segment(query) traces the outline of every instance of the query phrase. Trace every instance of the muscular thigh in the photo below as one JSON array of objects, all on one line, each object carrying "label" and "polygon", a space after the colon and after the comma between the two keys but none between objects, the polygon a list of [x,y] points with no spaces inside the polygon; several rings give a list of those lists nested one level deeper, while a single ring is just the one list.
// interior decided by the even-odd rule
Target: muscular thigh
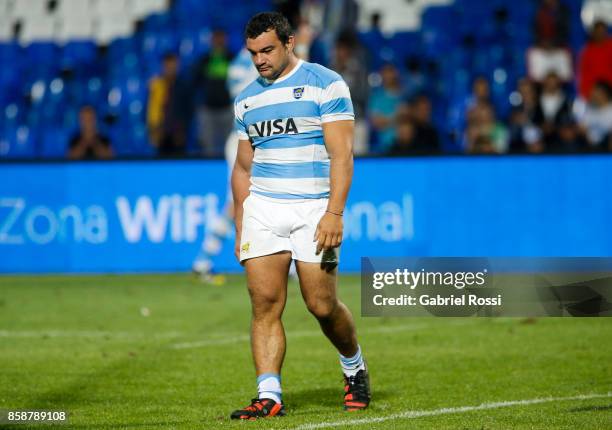
[{"label": "muscular thigh", "polygon": [[303,298],[309,308],[318,303],[328,303],[336,300],[336,289],[337,269],[335,264],[317,263],[312,263],[300,261],[295,261],[300,283],[300,287]]},{"label": "muscular thigh", "polygon": [[269,308],[274,307],[281,307],[281,311],[285,304],[287,291],[287,279],[289,266],[291,262],[291,255],[288,251],[254,258],[246,260],[244,264],[247,275],[247,284],[253,307],[255,311],[260,310],[264,311]]}]

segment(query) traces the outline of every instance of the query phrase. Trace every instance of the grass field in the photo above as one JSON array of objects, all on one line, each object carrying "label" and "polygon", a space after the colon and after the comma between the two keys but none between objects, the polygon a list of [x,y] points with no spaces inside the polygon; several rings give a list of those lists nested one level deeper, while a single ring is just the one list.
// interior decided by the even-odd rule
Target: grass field
[{"label": "grass field", "polygon": [[[95,429],[116,428],[137,429],[302,428],[419,429],[612,429],[612,319],[509,319],[359,318],[359,277],[342,276],[339,294],[355,313],[360,340],[370,366],[373,397],[371,408],[365,412],[348,414],[341,410],[342,386],[337,356],[303,306],[297,285],[292,284],[284,320],[289,344],[283,372],[284,399],[289,416],[256,422],[231,422],[227,416],[234,409],[245,405],[255,394],[254,372],[251,362],[248,338],[250,308],[242,276],[229,277],[227,286],[203,285],[189,275],[90,276],[0,277],[0,409],[69,410],[71,423],[60,428]],[[21,423],[11,428],[29,428]],[[596,394],[602,397],[577,397]]]}]

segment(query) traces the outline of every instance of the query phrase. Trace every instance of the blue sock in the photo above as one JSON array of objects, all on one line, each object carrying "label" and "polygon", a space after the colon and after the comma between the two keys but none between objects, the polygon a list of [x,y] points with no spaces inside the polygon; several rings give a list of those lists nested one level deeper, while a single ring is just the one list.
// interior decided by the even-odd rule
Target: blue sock
[{"label": "blue sock", "polygon": [[353,376],[357,374],[360,370],[365,369],[365,364],[362,355],[360,346],[358,344],[358,348],[356,354],[352,357],[346,357],[340,354],[340,362],[344,375],[349,376]]},{"label": "blue sock", "polygon": [[257,376],[258,394],[258,399],[268,398],[273,400],[278,403],[282,403],[282,393],[280,381],[280,375],[271,373],[265,373]]}]

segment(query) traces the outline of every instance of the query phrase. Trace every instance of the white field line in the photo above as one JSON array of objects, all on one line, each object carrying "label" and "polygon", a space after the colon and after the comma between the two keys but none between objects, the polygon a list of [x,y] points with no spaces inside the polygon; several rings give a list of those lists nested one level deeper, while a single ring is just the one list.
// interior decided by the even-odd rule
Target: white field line
[{"label": "white field line", "polygon": [[[199,348],[229,344],[232,344],[250,341],[250,335],[246,334],[244,335],[236,335],[223,338],[205,339],[199,341],[185,342],[177,343],[170,346],[174,349],[184,349]],[[415,325],[395,326],[383,326],[372,328],[358,330],[358,334],[371,334],[394,333],[426,329],[434,326],[426,324],[413,324]],[[287,331],[286,333],[288,340],[302,338],[324,336],[320,330],[305,330],[303,331]],[[467,324],[474,320],[465,319],[467,320],[457,320],[447,323],[450,325],[458,325]]]},{"label": "white field line", "polygon": [[[56,329],[40,330],[14,330],[0,329],[0,338],[105,338],[131,340],[146,339],[174,339],[184,337],[190,333],[175,331],[171,331],[152,333],[133,331],[82,330],[60,330]],[[246,334],[224,333],[217,332],[200,341],[177,343],[170,346],[175,349],[185,349],[246,342],[250,341],[250,336]],[[425,329],[434,326],[427,324],[416,324],[401,326],[383,326],[360,330],[359,333],[393,333]],[[287,331],[288,339],[298,338],[315,337],[322,335],[320,330],[306,330],[302,331]],[[447,324],[454,325],[468,324],[476,320],[467,319],[450,321]]]},{"label": "white field line", "polygon": [[[186,332],[160,332],[154,333],[132,332],[109,331],[99,330],[0,330],[0,338],[105,338],[135,340],[147,338],[166,339],[185,337]],[[250,338],[249,334],[242,335],[238,335],[231,333],[218,333],[206,339],[199,341],[173,344],[171,348],[181,349],[195,348],[244,342],[248,342]],[[381,327],[370,330],[364,330],[365,333],[370,332],[378,333],[395,332],[419,329],[425,326],[416,326],[392,327]],[[294,338],[314,337],[321,335],[320,330],[313,330],[309,331],[292,331],[288,332],[288,338]]]},{"label": "white field line", "polygon": [[155,333],[133,332],[106,331],[100,330],[32,330],[28,331],[18,330],[0,330],[0,338],[40,338],[44,337],[51,338],[111,338],[132,339],[155,338],[175,338],[184,336],[184,333],[178,332],[161,332]]},{"label": "white field line", "polygon": [[417,418],[475,411],[495,409],[517,406],[525,406],[544,403],[595,399],[612,397],[612,392],[600,394],[595,393],[564,397],[550,397],[521,400],[495,402],[485,403],[474,406],[450,407],[431,410],[408,410],[403,412],[385,416],[347,420],[300,425],[293,430],[311,430],[336,427],[344,427],[354,425],[364,425],[388,421],[403,419],[412,419]]}]

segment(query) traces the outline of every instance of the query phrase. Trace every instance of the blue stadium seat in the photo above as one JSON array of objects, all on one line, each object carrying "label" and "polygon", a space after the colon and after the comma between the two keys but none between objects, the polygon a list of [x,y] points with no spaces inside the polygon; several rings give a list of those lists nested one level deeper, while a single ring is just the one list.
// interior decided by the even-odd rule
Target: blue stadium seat
[{"label": "blue stadium seat", "polygon": [[397,32],[389,39],[389,45],[399,57],[402,62],[407,57],[411,55],[419,55],[421,52],[421,38],[419,32]]},{"label": "blue stadium seat", "polygon": [[174,30],[172,29],[172,18],[170,14],[166,13],[156,13],[148,16],[144,21],[143,25],[143,29],[145,33],[160,33]]},{"label": "blue stadium seat", "polygon": [[96,44],[91,41],[73,41],[66,43],[62,50],[61,65],[62,69],[66,69],[75,71],[80,75],[86,74],[95,68],[98,57],[98,49]]},{"label": "blue stadium seat", "polygon": [[13,61],[17,60],[17,61],[21,58],[21,54],[23,50],[21,46],[16,42],[0,42],[0,61],[4,62],[5,61]]},{"label": "blue stadium seat", "polygon": [[131,128],[131,133],[130,133],[132,145],[135,154],[148,157],[156,155],[156,150],[150,143],[146,126],[143,124],[138,124]]},{"label": "blue stadium seat", "polygon": [[147,157],[155,155],[155,149],[151,146],[149,142],[147,130],[145,124],[137,124],[132,126],[128,125],[117,125],[111,128],[109,134],[115,153],[120,156],[143,156]]},{"label": "blue stadium seat", "polygon": [[459,39],[454,26],[449,26],[448,23],[457,22],[457,14],[454,9],[446,6],[439,6],[426,9],[422,18],[422,41],[425,55],[431,58],[438,58],[442,52],[450,52],[458,46]]},{"label": "blue stadium seat", "polygon": [[47,158],[65,158],[69,145],[70,136],[66,129],[59,127],[45,128],[41,133],[41,146],[39,156]]},{"label": "blue stadium seat", "polygon": [[120,61],[125,56],[130,53],[138,53],[139,49],[139,42],[136,37],[128,37],[124,38],[118,38],[113,40],[108,46],[107,51],[107,55],[108,59],[111,63],[113,62]]},{"label": "blue stadium seat", "polygon": [[0,67],[0,106],[4,106],[18,99],[22,96],[21,90],[23,77],[18,67]]},{"label": "blue stadium seat", "polygon": [[86,104],[95,106],[105,102],[106,92],[105,80],[98,76],[94,76],[87,79],[77,79],[67,83],[67,96],[74,107],[78,108]]},{"label": "blue stadium seat", "polygon": [[22,124],[25,118],[25,109],[23,105],[17,102],[13,102],[5,105],[2,105],[2,109],[0,113],[0,130],[5,129],[13,129],[17,128],[19,124]]},{"label": "blue stadium seat", "polygon": [[54,42],[33,42],[25,48],[25,59],[28,65],[26,74],[29,79],[39,79],[44,78],[49,79],[55,76],[59,69],[60,49]]},{"label": "blue stadium seat", "polygon": [[19,127],[8,129],[3,133],[4,137],[0,139],[0,157],[7,158],[32,158],[36,156],[36,146],[35,137],[33,131],[26,126],[19,126]]}]

